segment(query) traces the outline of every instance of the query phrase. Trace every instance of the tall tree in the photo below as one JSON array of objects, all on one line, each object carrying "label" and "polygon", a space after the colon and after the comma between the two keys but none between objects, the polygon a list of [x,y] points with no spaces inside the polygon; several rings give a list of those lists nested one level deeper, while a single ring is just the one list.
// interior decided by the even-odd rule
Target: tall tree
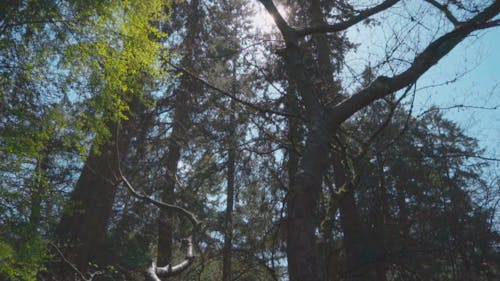
[{"label": "tall tree", "polygon": [[[144,109],[150,90],[155,88],[155,76],[159,75],[156,62],[160,58],[161,45],[159,38],[165,36],[150,23],[163,21],[166,4],[159,0],[147,5],[139,1],[132,1],[124,5],[113,2],[103,8],[102,17],[96,16],[93,23],[97,25],[94,41],[78,43],[69,49],[69,55],[83,54],[86,59],[94,62],[90,65],[84,60],[81,65],[73,65],[79,70],[83,69],[90,72],[90,77],[87,82],[93,96],[89,103],[90,114],[83,121],[96,131],[93,145],[68,203],[56,232],[60,240],[66,242],[71,246],[64,252],[80,271],[85,272],[88,268],[89,262],[94,261],[98,255],[106,230],[118,184],[118,168],[121,161],[128,151],[131,139],[137,132],[137,120]],[[111,38],[118,40],[110,46],[103,40]],[[121,33],[115,34],[110,29],[118,28]],[[124,13],[124,18],[116,19],[120,12]],[[86,26],[82,31],[88,31]]]},{"label": "tall tree", "polygon": [[[173,117],[172,132],[169,138],[167,147],[168,153],[165,164],[165,184],[161,192],[161,197],[164,202],[174,202],[175,198],[175,187],[177,183],[177,171],[183,148],[189,142],[188,137],[188,133],[190,125],[190,114],[191,101],[195,96],[200,95],[203,88],[201,84],[188,75],[184,75],[181,79],[179,85],[175,91],[175,112]],[[182,45],[185,51],[181,53],[183,57],[180,64],[180,68],[194,69],[201,53],[202,44],[200,40],[203,30],[202,24],[203,20],[200,1],[194,0],[184,7],[186,15],[186,33]],[[167,264],[171,262],[172,256],[173,223],[171,219],[171,215],[166,211],[161,211],[160,214],[158,228],[158,263],[163,264]]]},{"label": "tall tree", "polygon": [[445,33],[433,41],[413,58],[413,62],[404,70],[390,77],[378,76],[369,86],[338,102],[325,102],[325,97],[331,95],[327,88],[319,87],[311,78],[316,73],[321,71],[318,66],[314,65],[309,51],[304,48],[303,38],[310,35],[321,34],[337,34],[378,13],[389,9],[400,1],[389,0],[361,11],[351,9],[352,14],[344,17],[332,24],[318,24],[302,28],[294,28],[288,24],[272,0],[259,0],[272,16],[287,46],[282,52],[286,66],[290,71],[290,80],[297,84],[299,94],[306,110],[307,128],[306,142],[294,184],[289,191],[288,200],[288,230],[287,249],[290,280],[309,280],[314,281],[325,280],[325,273],[320,261],[316,241],[315,221],[317,221],[317,210],[324,176],[328,166],[328,149],[335,133],[343,122],[357,112],[375,101],[391,94],[413,83],[423,74],[469,35],[475,31],[490,27],[496,26],[497,22],[493,20],[500,11],[500,1],[493,1],[486,4],[472,16],[464,17],[459,25],[453,20],[454,28],[450,31]]},{"label": "tall tree", "polygon": [[[498,235],[494,207],[498,179],[488,180],[489,168],[476,142],[434,108],[416,118],[411,108],[415,81],[469,34],[498,25],[498,1],[380,0],[375,3],[344,0],[177,1],[167,23],[164,14],[170,10],[171,1],[48,1],[7,1],[0,13],[0,218],[0,280],[62,279],[144,280],[145,267],[147,280],[330,280],[496,280],[499,272]],[[189,240],[178,240],[189,232]]]}]

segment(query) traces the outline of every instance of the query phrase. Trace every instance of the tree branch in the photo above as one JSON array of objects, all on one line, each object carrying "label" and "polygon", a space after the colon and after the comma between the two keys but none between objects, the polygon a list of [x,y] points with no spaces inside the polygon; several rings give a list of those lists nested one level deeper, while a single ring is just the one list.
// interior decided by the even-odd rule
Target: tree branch
[{"label": "tree branch", "polygon": [[450,32],[440,37],[425,48],[423,52],[416,56],[411,66],[405,71],[393,77],[379,76],[368,86],[345,100],[336,106],[332,108],[329,122],[331,126],[336,127],[351,116],[356,112],[376,100],[399,90],[413,83],[429,69],[434,65],[470,34],[475,31],[483,28],[490,23],[488,21],[498,15],[500,11],[500,0],[496,1],[480,13],[468,21],[458,26]]},{"label": "tree branch", "polygon": [[413,86],[414,85],[410,85],[396,102],[389,103],[389,111],[381,125],[376,129],[374,133],[364,141],[361,144],[362,148],[360,153],[354,157],[359,160],[362,157],[367,153],[368,149],[370,146],[377,138],[388,126],[392,120],[392,119],[397,108],[401,102],[407,95],[410,91]]},{"label": "tree branch", "polygon": [[293,45],[298,45],[298,35],[297,30],[289,26],[275,5],[272,0],[259,0],[264,6],[268,13],[273,17],[274,21],[281,33],[286,43]]},{"label": "tree branch", "polygon": [[88,278],[77,268],[75,264],[74,264],[66,258],[60,249],[54,243],[50,242],[49,245],[53,247],[66,264],[68,264],[77,275],[84,281],[92,281],[95,276],[102,275],[103,273],[102,271],[98,271],[91,273],[89,273],[89,277]]},{"label": "tree branch", "polygon": [[496,19],[498,20],[493,20],[485,23],[479,26],[478,29],[485,29],[489,28],[496,27],[500,26],[500,19]]},{"label": "tree branch", "polygon": [[173,266],[169,264],[163,267],[157,267],[155,262],[153,261],[150,267],[146,270],[147,279],[153,281],[161,281],[160,277],[169,277],[180,274],[190,266],[193,262],[195,258],[193,248],[192,236],[186,238],[187,245],[187,249],[186,256],[184,260],[178,264]]},{"label": "tree branch", "polygon": [[455,17],[447,7],[446,5],[443,5],[438,2],[435,0],[424,0],[438,9],[442,12],[443,12],[446,17],[454,26],[458,26],[461,22]]},{"label": "tree branch", "polygon": [[401,0],[386,0],[380,4],[371,8],[362,11],[348,20],[341,22],[333,24],[325,24],[306,28],[295,31],[299,37],[303,37],[307,35],[318,33],[329,33],[342,31],[370,17],[371,16],[387,9],[399,2]]},{"label": "tree branch", "polygon": [[257,111],[256,112],[273,114],[285,117],[297,118],[303,120],[305,120],[300,116],[299,116],[285,112],[278,111],[266,108],[263,108],[251,102],[249,102],[237,97],[234,93],[230,93],[211,83],[202,78],[198,75],[191,71],[183,67],[177,66],[169,62],[165,62],[170,66],[175,69],[184,73],[192,78],[197,80],[209,88],[216,91],[229,98],[241,104]]},{"label": "tree branch", "polygon": [[[176,265],[167,264],[165,267],[157,267],[156,262],[152,260],[151,266],[146,271],[146,279],[152,281],[161,281],[160,277],[167,277],[179,274],[188,268],[193,262],[195,258],[193,248],[192,236],[186,238],[187,245],[186,256],[184,260]],[[124,182],[129,192],[135,197],[150,203],[162,209],[172,210],[188,218],[193,225],[194,229],[201,225],[201,221],[191,212],[179,206],[155,200],[142,192],[138,192],[131,184],[122,173],[121,168],[118,166],[118,170],[121,181]]]},{"label": "tree branch", "polygon": [[456,109],[466,109],[485,110],[497,110],[500,108],[500,104],[488,107],[489,106],[478,106],[461,104],[457,104],[455,105],[444,107],[432,107],[420,113],[415,118],[419,118],[433,111],[438,111]]},{"label": "tree branch", "polygon": [[133,196],[137,198],[150,203],[160,208],[169,210],[174,211],[184,216],[189,219],[191,223],[195,226],[199,226],[201,223],[193,213],[181,207],[176,205],[163,202],[156,200],[148,196],[142,192],[137,192],[131,184],[122,173],[120,168],[119,170],[120,178],[122,182],[124,182],[126,187]]}]

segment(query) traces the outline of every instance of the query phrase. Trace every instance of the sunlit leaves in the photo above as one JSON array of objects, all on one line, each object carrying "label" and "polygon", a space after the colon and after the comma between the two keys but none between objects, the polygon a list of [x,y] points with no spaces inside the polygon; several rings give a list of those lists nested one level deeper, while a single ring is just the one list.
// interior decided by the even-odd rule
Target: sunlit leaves
[{"label": "sunlit leaves", "polygon": [[168,19],[169,1],[116,1],[105,7],[85,25],[79,28],[80,39],[66,49],[64,61],[64,65],[70,69],[75,77],[83,74],[75,84],[78,91],[74,93],[80,99],[84,100],[85,111],[80,122],[83,128],[88,127],[97,137],[98,142],[109,135],[107,123],[128,119],[131,101],[135,98],[142,99],[147,92],[158,87],[165,78],[165,73],[159,63],[161,57],[167,55],[162,43],[166,37],[165,33],[160,30],[160,26]]},{"label": "sunlit leaves", "polygon": [[[6,1],[0,10],[0,211],[0,280],[32,280],[44,261],[45,243],[41,241],[18,241],[17,238],[38,237],[36,233],[51,227],[50,214],[58,208],[57,204],[62,197],[61,191],[71,185],[74,180],[74,172],[67,172],[80,165],[95,138],[96,147],[110,136],[109,125],[130,118],[130,110],[133,100],[146,100],[151,91],[158,88],[166,78],[158,59],[167,55],[163,43],[166,35],[160,28],[168,18],[171,2],[167,0],[137,1],[106,0],[92,1],[69,0],[57,1],[31,1]],[[17,227],[3,224],[14,217],[27,226],[31,232],[24,232],[12,238],[7,235],[15,233]],[[40,227],[27,219],[37,211],[45,216]],[[59,190],[55,191],[56,182]]]}]

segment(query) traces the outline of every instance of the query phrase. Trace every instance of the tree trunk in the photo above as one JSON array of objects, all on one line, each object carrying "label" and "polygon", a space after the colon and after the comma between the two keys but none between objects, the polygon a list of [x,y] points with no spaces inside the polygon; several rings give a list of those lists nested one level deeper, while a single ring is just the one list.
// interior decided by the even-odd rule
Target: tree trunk
[{"label": "tree trunk", "polygon": [[342,157],[338,154],[333,156],[334,179],[337,189],[340,193],[339,198],[340,221],[343,234],[343,243],[345,254],[345,267],[343,271],[344,272],[345,280],[354,281],[369,280],[367,273],[361,261],[361,254],[364,247],[363,230],[354,195],[353,185],[348,178],[346,169],[341,162]]},{"label": "tree trunk", "polygon": [[318,205],[323,178],[326,172],[329,157],[328,154],[330,141],[333,132],[325,130],[325,111],[319,100],[321,91],[313,86],[308,76],[306,57],[303,57],[302,50],[297,46],[290,46],[283,55],[284,56],[290,83],[297,85],[298,91],[305,105],[309,121],[307,125],[308,131],[306,137],[307,141],[305,145],[302,158],[297,168],[296,174],[292,179],[287,199],[287,208],[288,212],[287,223],[287,252],[288,268],[291,281],[316,281],[325,280],[324,266],[316,242],[317,238],[315,233],[318,225]]},{"label": "tree trunk", "polygon": [[[288,228],[287,247],[288,268],[291,281],[308,280],[313,281],[326,280],[326,271],[323,258],[319,253],[316,234],[319,225],[318,206],[324,176],[328,166],[330,141],[334,134],[334,130],[327,130],[325,120],[326,109],[322,104],[327,96],[335,92],[335,84],[333,80],[333,69],[330,59],[330,52],[326,37],[322,35],[315,35],[314,40],[317,46],[315,51],[317,55],[316,61],[310,56],[305,55],[303,50],[297,46],[289,46],[283,55],[286,65],[289,84],[296,85],[299,94],[306,109],[308,121],[306,125],[308,130],[302,159],[297,167],[289,166],[289,171],[296,170],[296,174],[290,177],[290,185],[287,203],[288,213],[287,224]],[[313,24],[323,23],[322,13],[318,1],[312,1],[309,7]]]},{"label": "tree trunk", "polygon": [[384,164],[382,156],[377,156],[376,160],[378,175],[378,185],[374,186],[375,199],[373,209],[373,218],[374,226],[370,241],[371,243],[370,247],[375,254],[372,266],[372,274],[375,276],[374,281],[386,281],[387,263],[387,253],[386,244],[387,239],[390,239],[389,232],[386,228],[386,220],[390,217],[388,209],[389,204],[387,190],[387,186],[384,173]]},{"label": "tree trunk", "polygon": [[98,250],[105,235],[107,223],[111,213],[117,186],[115,179],[118,174],[118,164],[127,153],[131,138],[135,130],[132,117],[128,120],[123,122],[120,135],[116,137],[114,125],[109,128],[113,133],[109,140],[99,147],[99,155],[93,148],[87,159],[65,211],[60,223],[55,232],[61,241],[70,243],[70,247],[66,252],[67,257],[82,272],[87,271],[89,262],[94,260],[98,254]]},{"label": "tree trunk", "polygon": [[[165,184],[161,193],[161,200],[164,202],[172,203],[176,200],[174,195],[177,173],[178,164],[181,156],[182,148],[186,141],[186,133],[188,129],[190,121],[189,114],[190,109],[188,107],[190,97],[200,91],[197,82],[184,75],[176,92],[175,99],[175,112],[173,120],[172,132],[168,142],[168,154],[165,165],[166,169]],[[188,28],[186,37],[184,41],[184,45],[187,51],[180,64],[188,69],[194,66],[199,49],[197,42],[201,31],[199,21],[200,21],[199,0],[192,0],[189,6],[187,22]],[[170,264],[172,257],[172,241],[173,237],[172,220],[170,213],[164,210],[160,210],[158,226],[158,244],[157,261],[159,265]]]},{"label": "tree trunk", "polygon": [[[174,202],[174,193],[176,181],[178,164],[181,156],[182,147],[184,142],[189,120],[189,115],[187,106],[189,95],[187,92],[178,91],[175,100],[175,112],[172,131],[168,144],[168,154],[165,165],[166,169],[165,176],[165,184],[161,193],[161,201],[170,203]],[[158,264],[163,265],[170,263],[172,258],[172,238],[173,240],[172,220],[169,212],[165,210],[160,210],[160,213],[158,227]],[[188,82],[185,77],[181,83],[181,87],[187,87]]]},{"label": "tree trunk", "polygon": [[321,191],[322,180],[326,170],[328,157],[328,144],[327,137],[321,129],[321,127],[316,127],[308,133],[308,140],[303,155],[302,161],[299,166],[295,180],[290,187],[287,203],[288,212],[287,223],[287,254],[289,274],[291,281],[318,281],[325,280],[324,267],[318,249],[316,242],[317,238],[315,233],[318,225],[318,218],[317,213],[319,196]]},{"label": "tree trunk", "polygon": [[37,169],[35,173],[35,180],[34,185],[31,191],[30,210],[30,214],[29,219],[31,226],[36,232],[40,226],[41,220],[42,203],[43,199],[46,194],[48,186],[47,185],[47,173],[50,163],[49,156],[51,152],[51,144],[48,144],[46,148],[41,151],[40,155],[40,159],[37,160]]},{"label": "tree trunk", "polygon": [[[223,258],[223,262],[222,281],[232,281],[232,251],[233,225],[233,209],[234,201],[235,179],[235,169],[236,147],[236,127],[234,115],[231,112],[228,136],[229,140],[228,145],[229,143],[227,166],[227,194],[225,218],[224,235]],[[234,108],[234,105],[230,107]]]}]

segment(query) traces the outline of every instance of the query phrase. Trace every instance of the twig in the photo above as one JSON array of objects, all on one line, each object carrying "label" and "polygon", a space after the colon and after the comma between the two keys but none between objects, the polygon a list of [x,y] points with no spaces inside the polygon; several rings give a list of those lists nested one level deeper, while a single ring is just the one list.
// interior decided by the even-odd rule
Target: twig
[{"label": "twig", "polygon": [[188,218],[194,226],[199,226],[201,223],[193,213],[179,206],[159,201],[152,198],[142,192],[138,192],[131,184],[122,173],[120,168],[118,168],[119,173],[121,181],[125,182],[125,185],[129,191],[133,196],[137,198],[145,201],[151,203],[159,208],[172,210],[177,212]]},{"label": "twig", "polygon": [[[121,170],[119,152],[118,147],[116,146],[118,161],[118,165],[117,169],[119,174],[119,183],[120,181],[124,182],[129,192],[135,197],[150,203],[162,209],[173,210],[188,218],[193,225],[193,233],[201,225],[201,221],[191,212],[179,206],[172,204],[170,204],[160,201],[154,199],[142,192],[138,192],[127,179],[123,174]],[[186,238],[188,248],[185,259],[177,265],[168,264],[163,267],[157,267],[156,262],[153,260],[150,266],[146,271],[146,279],[152,281],[161,281],[159,276],[163,277],[172,276],[179,274],[191,266],[194,260],[192,236]],[[118,129],[116,135],[118,137]]]},{"label": "twig", "polygon": [[49,245],[53,247],[66,264],[68,264],[79,276],[82,280],[87,281],[92,281],[95,276],[103,274],[103,272],[102,271],[98,271],[91,273],[89,273],[90,277],[88,278],[77,268],[75,264],[74,264],[66,258],[62,252],[54,243],[50,242],[49,241]]},{"label": "twig", "polygon": [[460,25],[461,23],[453,14],[448,8],[446,5],[441,4],[438,2],[434,0],[424,0],[435,7],[440,10],[453,25],[456,26]]},{"label": "twig", "polygon": [[397,107],[401,102],[408,94],[413,86],[417,85],[415,83],[413,84],[408,86],[407,88],[398,100],[389,104],[389,112],[383,122],[378,128],[371,136],[367,138],[367,140],[361,143],[362,148],[358,155],[354,156],[355,159],[360,159],[365,156],[367,152],[369,147],[375,140],[388,126],[392,120],[393,117]]},{"label": "twig", "polygon": [[199,81],[203,84],[211,89],[216,91],[236,101],[241,104],[242,104],[259,112],[264,113],[268,113],[282,116],[287,117],[297,118],[303,120],[303,118],[299,116],[292,114],[261,107],[251,102],[243,100],[244,99],[239,98],[234,94],[227,91],[209,82],[202,78],[198,75],[191,71],[183,67],[177,66],[169,62],[165,62],[170,66],[175,69],[182,72],[195,79]]}]

